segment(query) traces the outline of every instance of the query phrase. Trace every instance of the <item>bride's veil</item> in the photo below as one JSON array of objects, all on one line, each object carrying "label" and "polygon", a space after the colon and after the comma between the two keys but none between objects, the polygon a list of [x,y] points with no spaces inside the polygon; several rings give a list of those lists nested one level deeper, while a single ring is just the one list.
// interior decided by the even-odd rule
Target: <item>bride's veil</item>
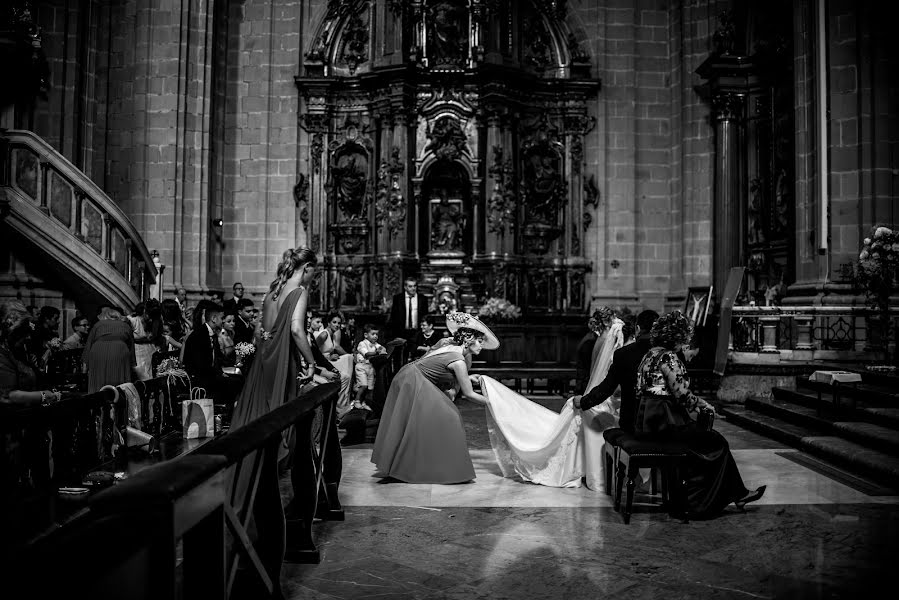
[{"label": "bride's veil", "polygon": [[[610,397],[600,404],[583,413],[584,459],[586,486],[591,490],[598,491],[603,487],[603,471],[602,448],[604,441],[602,431],[618,425],[618,410],[620,402],[615,397]],[[610,327],[596,340],[594,358],[585,392],[585,394],[605,379],[611,365],[614,352],[623,346],[623,321],[615,317]]]},{"label": "bride's veil", "polygon": [[587,385],[583,393],[586,394],[594,387],[603,381],[608,373],[612,360],[613,355],[616,350],[622,347],[624,343],[622,329],[624,322],[616,317],[607,330],[601,335],[596,340],[593,354],[594,358]]}]

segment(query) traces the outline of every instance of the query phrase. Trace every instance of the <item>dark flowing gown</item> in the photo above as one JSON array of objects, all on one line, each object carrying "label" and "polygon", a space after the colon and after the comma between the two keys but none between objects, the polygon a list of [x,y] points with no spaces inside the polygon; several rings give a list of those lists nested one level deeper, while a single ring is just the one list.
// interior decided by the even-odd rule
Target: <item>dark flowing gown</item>
[{"label": "dark flowing gown", "polygon": [[[277,314],[271,329],[262,336],[240,394],[236,400],[230,430],[235,430],[266,414],[292,398],[297,392],[297,375],[299,350],[293,340],[290,326],[293,312],[306,290],[301,287],[289,292]],[[278,466],[275,461],[263,461],[259,477],[252,517],[246,529],[263,563],[279,571],[270,574],[277,586],[280,567],[284,555],[286,542],[286,526],[279,488]],[[239,511],[243,509],[247,495],[250,491],[250,480],[255,452],[243,459],[238,477],[234,477],[234,468],[229,471],[227,489],[232,489],[232,506]],[[288,432],[284,432],[278,453],[279,462],[288,454]],[[264,322],[271,322],[268,317],[275,308],[275,301],[271,300],[263,306]]]},{"label": "dark flowing gown", "polygon": [[474,468],[468,451],[464,425],[460,412],[447,393],[456,383],[455,374],[447,367],[452,362],[464,359],[460,349],[433,352],[401,368],[392,381],[384,407],[371,459],[378,469],[377,476],[394,478],[409,483],[425,483],[448,484],[467,482],[475,479]]},{"label": "dark flowing gown", "polygon": [[638,434],[656,439],[681,442],[687,445],[689,458],[682,476],[685,481],[688,511],[692,518],[704,518],[716,516],[730,503],[741,499],[748,493],[726,440],[719,432],[712,430],[700,430],[688,413],[696,407],[699,399],[690,391],[686,368],[674,352],[656,347],[650,349],[639,365],[637,384],[638,404],[635,429]]}]

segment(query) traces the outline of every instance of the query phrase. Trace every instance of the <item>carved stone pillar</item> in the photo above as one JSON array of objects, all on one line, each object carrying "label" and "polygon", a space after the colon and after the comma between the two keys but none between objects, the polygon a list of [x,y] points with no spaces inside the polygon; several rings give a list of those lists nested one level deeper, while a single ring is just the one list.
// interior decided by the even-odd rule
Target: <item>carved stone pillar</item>
[{"label": "carved stone pillar", "polygon": [[762,332],[762,340],[760,352],[764,354],[779,354],[780,352],[777,346],[777,331],[780,321],[780,316],[764,316],[759,319],[761,324]]},{"label": "carved stone pillar", "polygon": [[696,71],[706,81],[703,93],[711,102],[715,131],[715,180],[712,231],[713,241],[712,282],[719,297],[724,288],[730,267],[746,265],[745,247],[746,243],[746,214],[748,202],[746,178],[746,164],[744,134],[747,95],[759,87],[755,66],[749,56],[735,55],[723,46],[710,56]]},{"label": "carved stone pillar", "polygon": [[723,291],[729,269],[743,264],[745,205],[741,188],[742,182],[742,124],[744,105],[744,96],[736,93],[722,93],[715,96],[712,101],[715,127],[715,195],[713,205],[713,278],[715,290]]},{"label": "carved stone pillar", "polygon": [[810,315],[797,315],[792,318],[797,330],[797,342],[794,350],[815,350],[812,335],[814,321],[814,317]]},{"label": "carved stone pillar", "polygon": [[508,231],[508,220],[505,211],[505,206],[509,191],[505,186],[504,167],[509,149],[504,147],[502,132],[500,128],[500,117],[493,112],[487,118],[486,142],[487,154],[486,159],[487,163],[486,202],[486,233],[483,248],[476,247],[476,252],[482,251],[488,256],[501,256],[504,251],[503,243]]}]

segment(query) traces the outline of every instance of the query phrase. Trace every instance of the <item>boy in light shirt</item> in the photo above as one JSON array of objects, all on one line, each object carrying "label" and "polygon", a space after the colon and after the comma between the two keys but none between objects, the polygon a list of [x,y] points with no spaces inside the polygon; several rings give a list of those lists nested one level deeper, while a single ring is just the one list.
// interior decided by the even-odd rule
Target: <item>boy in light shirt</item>
[{"label": "boy in light shirt", "polygon": [[378,327],[367,323],[364,328],[363,339],[357,344],[355,360],[355,379],[356,379],[354,408],[371,411],[372,409],[365,401],[369,392],[374,389],[375,379],[375,371],[369,359],[380,354],[386,354],[386,348],[378,343],[379,331]]}]

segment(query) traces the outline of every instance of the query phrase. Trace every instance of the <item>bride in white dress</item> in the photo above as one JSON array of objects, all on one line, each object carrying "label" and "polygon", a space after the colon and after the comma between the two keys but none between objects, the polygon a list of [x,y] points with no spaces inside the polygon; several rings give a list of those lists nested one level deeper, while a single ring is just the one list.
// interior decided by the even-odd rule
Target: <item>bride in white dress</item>
[{"label": "bride in white dress", "polygon": [[[602,459],[603,431],[618,424],[618,410],[621,400],[614,397],[587,411],[575,410],[570,401],[566,401],[560,412],[555,412],[525,398],[488,376],[480,376],[482,392],[488,401],[487,422],[490,439],[497,461],[504,476],[553,487],[580,487],[583,477],[589,490],[600,491],[602,484]],[[585,393],[601,382],[608,372],[614,351],[623,346],[622,323],[608,307],[600,310],[602,317],[597,326],[602,328],[595,343],[591,371]]]}]

